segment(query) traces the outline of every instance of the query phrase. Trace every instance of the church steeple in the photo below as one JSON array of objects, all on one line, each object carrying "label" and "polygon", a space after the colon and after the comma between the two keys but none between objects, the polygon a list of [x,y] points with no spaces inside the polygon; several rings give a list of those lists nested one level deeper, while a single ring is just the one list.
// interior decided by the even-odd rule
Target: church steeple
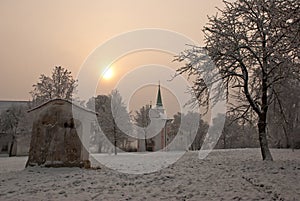
[{"label": "church steeple", "polygon": [[160,82],[158,86],[158,91],[156,105],[157,108],[162,107],[163,107],[161,94],[160,87]]}]

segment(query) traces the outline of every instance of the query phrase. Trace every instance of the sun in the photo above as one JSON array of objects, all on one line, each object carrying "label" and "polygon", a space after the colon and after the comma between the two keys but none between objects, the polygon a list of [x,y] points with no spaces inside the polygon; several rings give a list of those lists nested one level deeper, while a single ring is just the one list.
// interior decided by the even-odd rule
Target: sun
[{"label": "sun", "polygon": [[105,69],[103,74],[103,78],[106,80],[110,80],[113,76],[113,73],[112,68],[109,67]]}]

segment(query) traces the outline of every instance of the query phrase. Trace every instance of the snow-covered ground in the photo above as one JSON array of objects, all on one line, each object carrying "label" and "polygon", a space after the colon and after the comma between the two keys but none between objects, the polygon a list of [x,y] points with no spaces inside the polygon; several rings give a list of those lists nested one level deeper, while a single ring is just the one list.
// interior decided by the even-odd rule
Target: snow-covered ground
[{"label": "snow-covered ground", "polygon": [[115,155],[101,154],[93,154],[91,158],[92,166],[96,167],[101,165],[100,164],[104,165],[109,168],[123,173],[136,174],[141,174],[155,172],[159,170],[167,167],[177,161],[181,157],[185,154],[185,151],[177,152],[167,152],[161,151],[163,152],[152,152],[142,153],[138,152],[126,153],[119,153],[116,157]]},{"label": "snow-covered ground", "polygon": [[[300,150],[271,150],[275,161],[271,162],[261,161],[260,149],[238,149],[236,150],[216,150],[210,153],[207,158],[199,161],[197,152],[188,152],[174,164],[156,172],[144,174],[125,174],[101,166],[97,169],[61,168],[24,168],[27,157],[0,158],[0,200],[300,200]],[[121,154],[117,156],[96,155],[102,162],[112,160],[115,168],[118,164],[119,171],[127,167],[115,161],[128,161],[132,160],[128,154]],[[137,169],[145,168],[150,165],[149,160],[162,161],[168,158],[176,157],[176,151],[172,157],[172,153],[161,156],[144,157],[145,161],[133,162]],[[99,166],[94,162],[94,166]]]}]

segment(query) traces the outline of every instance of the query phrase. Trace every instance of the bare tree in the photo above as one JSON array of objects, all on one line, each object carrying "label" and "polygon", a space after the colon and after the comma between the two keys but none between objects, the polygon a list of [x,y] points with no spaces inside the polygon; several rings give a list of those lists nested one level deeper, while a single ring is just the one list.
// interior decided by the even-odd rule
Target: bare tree
[{"label": "bare tree", "polygon": [[33,85],[33,89],[30,93],[32,97],[34,106],[35,105],[40,104],[47,101],[52,99],[59,98],[70,100],[71,100],[74,92],[75,92],[77,85],[77,81],[72,77],[71,72],[64,68],[60,66],[56,66],[53,70],[51,76],[47,76],[43,74],[39,77],[39,82]]},{"label": "bare tree", "polygon": [[206,55],[209,55],[221,75],[223,79],[221,90],[225,90],[230,96],[229,98],[239,102],[239,105],[231,108],[231,112],[240,114],[239,118],[246,118],[253,111],[257,118],[258,122],[259,141],[263,160],[273,160],[268,145],[266,130],[268,109],[270,104],[275,100],[279,98],[276,91],[276,85],[280,85],[285,77],[292,75],[299,79],[299,45],[300,33],[299,29],[300,25],[300,2],[292,0],[239,0],[235,2],[230,2],[224,1],[225,7],[223,10],[219,9],[220,14],[209,18],[209,24],[204,28],[206,48],[197,47],[193,47],[181,53],[175,60],[182,62],[185,61],[186,65],[178,70],[178,74],[187,73],[196,75],[197,79],[194,87],[197,91],[199,100],[203,100],[207,101],[205,94],[207,91],[207,86],[204,82],[202,72],[206,69],[207,59]]}]

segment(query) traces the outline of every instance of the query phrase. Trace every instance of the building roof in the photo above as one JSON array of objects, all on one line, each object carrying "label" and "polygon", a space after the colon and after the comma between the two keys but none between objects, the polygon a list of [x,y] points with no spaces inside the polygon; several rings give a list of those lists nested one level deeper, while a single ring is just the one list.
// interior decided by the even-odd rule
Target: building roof
[{"label": "building roof", "polygon": [[158,91],[156,105],[158,107],[163,107],[162,100],[162,98],[160,88],[160,83],[158,86]]},{"label": "building roof", "polygon": [[27,111],[29,113],[33,111],[41,108],[53,102],[60,101],[65,102],[69,104],[87,112],[89,112],[97,115],[99,114],[89,109],[75,103],[71,101],[65,99],[61,99],[57,98],[58,99],[53,99],[46,102],[38,106]]}]

